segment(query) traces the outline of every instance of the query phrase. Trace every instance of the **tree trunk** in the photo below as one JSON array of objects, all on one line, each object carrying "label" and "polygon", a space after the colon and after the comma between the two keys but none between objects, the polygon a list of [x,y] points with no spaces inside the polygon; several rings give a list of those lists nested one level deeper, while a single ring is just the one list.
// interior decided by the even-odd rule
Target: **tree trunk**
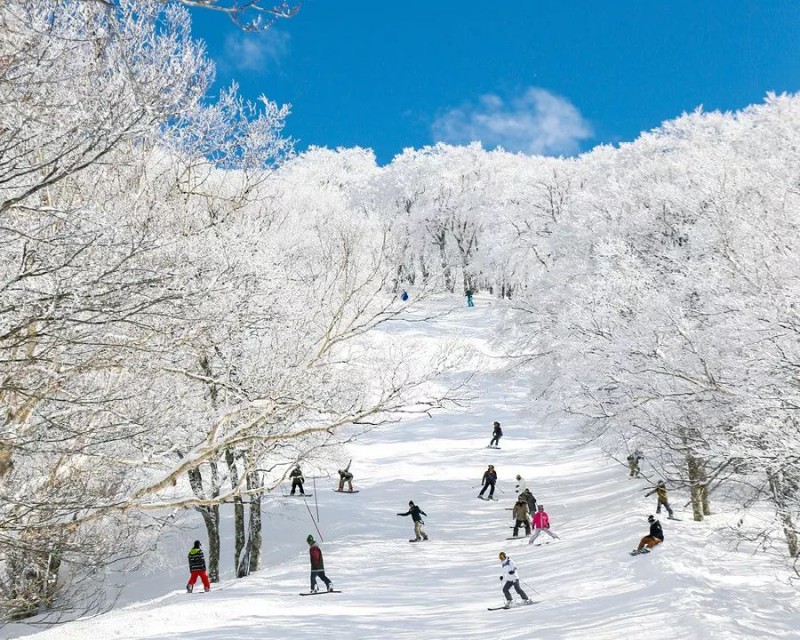
[{"label": "tree trunk", "polygon": [[[241,555],[244,548],[246,539],[244,517],[244,505],[241,496],[236,495],[234,499],[234,567],[239,568]],[[239,485],[239,475],[234,452],[230,449],[226,449],[225,454],[225,458],[229,473],[232,490]]]},{"label": "tree trunk", "polygon": [[795,558],[800,557],[800,542],[798,539],[798,532],[793,520],[792,514],[788,508],[787,499],[793,493],[784,480],[782,472],[775,472],[767,470],[767,475],[772,499],[777,509],[778,516],[781,522],[790,557]]},{"label": "tree trunk", "polygon": [[[248,541],[249,551],[249,572],[256,571],[260,568],[262,542],[261,493],[252,493],[250,496],[250,502],[249,535]],[[263,485],[260,472],[253,472],[248,474],[247,479],[248,490],[254,490],[261,489]]]},{"label": "tree trunk", "polygon": [[219,505],[208,506],[196,507],[203,517],[206,528],[208,537],[208,561],[207,565],[209,580],[214,583],[219,582],[220,535],[219,534]]},{"label": "tree trunk", "polygon": [[690,493],[693,515],[693,519],[698,522],[704,520],[704,516],[710,514],[707,487],[707,478],[704,469],[705,464],[703,460],[694,456],[688,453],[686,457],[688,477],[690,484]]}]

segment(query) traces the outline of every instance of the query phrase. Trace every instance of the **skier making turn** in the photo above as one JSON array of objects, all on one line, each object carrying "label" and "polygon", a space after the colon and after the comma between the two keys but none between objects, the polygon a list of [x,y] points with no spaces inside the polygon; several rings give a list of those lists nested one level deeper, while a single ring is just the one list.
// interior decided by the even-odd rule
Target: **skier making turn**
[{"label": "skier making turn", "polygon": [[504,581],[503,592],[506,602],[504,608],[510,608],[512,604],[512,597],[510,593],[512,586],[522,599],[524,604],[532,604],[527,595],[520,586],[519,581],[519,577],[517,573],[517,567],[510,557],[507,556],[505,552],[500,552],[499,555],[503,572],[503,576],[500,576],[500,580]]},{"label": "skier making turn", "polygon": [[544,505],[538,505],[538,509],[533,518],[534,531],[529,540],[529,544],[533,544],[541,532],[545,532],[553,538],[556,539],[560,539],[555,533],[550,530],[549,516],[544,510]]},{"label": "skier making turn", "polygon": [[489,490],[489,494],[488,499],[493,499],[494,492],[497,479],[497,474],[493,465],[489,465],[482,477],[483,486],[478,496],[479,498],[483,498],[483,495],[488,488]]}]

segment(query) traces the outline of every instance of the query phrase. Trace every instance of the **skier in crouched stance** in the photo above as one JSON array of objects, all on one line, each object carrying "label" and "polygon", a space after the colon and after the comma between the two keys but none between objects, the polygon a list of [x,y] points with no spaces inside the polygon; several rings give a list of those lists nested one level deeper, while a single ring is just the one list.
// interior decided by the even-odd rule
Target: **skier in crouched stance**
[{"label": "skier in crouched stance", "polygon": [[206,571],[206,565],[203,553],[201,549],[201,542],[196,540],[192,548],[188,553],[188,560],[190,573],[190,577],[186,587],[187,592],[191,593],[198,576],[204,585],[204,591],[210,591],[210,583]]},{"label": "skier in crouched stance", "polygon": [[641,539],[637,549],[630,553],[633,555],[645,553],[649,553],[652,548],[658,544],[662,543],[664,539],[663,529],[659,521],[651,514],[648,518],[648,522],[650,526],[649,534]]},{"label": "skier in crouched stance", "polygon": [[510,608],[512,604],[512,597],[510,593],[512,586],[522,599],[524,604],[532,604],[527,595],[520,586],[519,581],[519,577],[517,573],[517,567],[513,561],[503,551],[498,554],[503,572],[503,576],[500,576],[500,580],[504,581],[503,592],[506,602],[504,608]]},{"label": "skier in crouched stance", "polygon": [[317,578],[321,579],[326,585],[328,592],[334,591],[332,583],[325,574],[323,557],[322,552],[312,535],[308,535],[306,540],[309,546],[309,550],[311,567],[310,579],[311,593],[318,593],[318,588],[316,582]]}]

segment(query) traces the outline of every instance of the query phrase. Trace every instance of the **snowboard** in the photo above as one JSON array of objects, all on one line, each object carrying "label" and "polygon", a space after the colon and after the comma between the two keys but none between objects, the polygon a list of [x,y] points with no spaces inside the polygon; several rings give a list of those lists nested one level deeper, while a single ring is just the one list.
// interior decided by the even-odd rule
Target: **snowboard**
[{"label": "snowboard", "polygon": [[490,446],[488,444],[486,448],[495,449],[500,450],[502,448],[498,446]]},{"label": "snowboard", "polygon": [[359,493],[359,490],[348,491],[335,489],[332,491],[339,493],[343,493],[352,494]]},{"label": "snowboard", "polygon": [[293,498],[296,497],[305,498],[313,496],[314,495],[310,493],[307,493],[303,494],[282,494],[283,497],[289,497]]},{"label": "snowboard", "polygon": [[428,541],[429,539],[430,538],[426,538],[424,539],[419,540],[415,539],[409,539],[408,542],[413,543],[419,542],[422,541]]},{"label": "snowboard", "polygon": [[[533,601],[527,604],[521,603],[513,603],[512,606],[508,608],[508,610],[522,607],[540,603],[542,601]],[[506,610],[507,608],[503,606],[499,607],[493,607],[495,608],[489,607],[488,610],[491,611],[502,610]]]},{"label": "snowboard", "polygon": [[672,517],[667,517],[666,519],[674,521],[681,521],[683,520],[678,518]]},{"label": "snowboard", "polygon": [[515,536],[507,537],[506,540],[526,540],[527,538],[527,536],[521,535],[519,536]]},{"label": "snowboard", "polygon": [[341,591],[340,590],[336,590],[330,591],[324,590],[326,591],[310,592],[301,593],[298,595],[303,596],[313,596],[326,594],[331,593],[341,593]]},{"label": "snowboard", "polygon": [[630,556],[642,555],[650,553],[649,549],[643,548],[645,549],[639,550],[634,550],[630,552]]}]

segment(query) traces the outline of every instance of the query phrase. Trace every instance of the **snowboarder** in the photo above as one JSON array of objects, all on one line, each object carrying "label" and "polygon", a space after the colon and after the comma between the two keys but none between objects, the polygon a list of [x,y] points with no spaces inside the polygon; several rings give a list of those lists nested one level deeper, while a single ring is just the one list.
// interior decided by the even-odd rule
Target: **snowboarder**
[{"label": "snowboarder", "polygon": [[317,578],[321,579],[326,585],[328,592],[334,591],[332,583],[325,574],[323,558],[322,552],[314,539],[313,535],[309,534],[306,540],[309,546],[309,551],[311,567],[310,578],[311,593],[318,593],[318,588],[316,582]]},{"label": "snowboarder", "polygon": [[520,497],[524,497],[528,506],[530,514],[534,514],[536,511],[536,500],[528,487],[519,494]]},{"label": "snowboarder", "polygon": [[186,586],[187,593],[192,593],[194,585],[197,579],[200,578],[204,586],[204,592],[210,591],[210,583],[206,571],[206,565],[203,553],[201,549],[201,542],[196,540],[193,547],[188,553],[188,560],[190,573],[190,577]]},{"label": "snowboarder", "polygon": [[541,532],[545,532],[553,538],[558,540],[559,538],[555,533],[550,530],[549,516],[544,510],[544,505],[538,505],[538,509],[533,518],[533,522],[534,531],[529,540],[529,544],[533,544]]},{"label": "snowboarder", "polygon": [[488,487],[489,489],[489,499],[492,499],[494,492],[497,479],[497,475],[493,465],[488,465],[487,469],[483,475],[482,480],[483,486],[478,496],[481,499]]},{"label": "snowboarder", "polygon": [[338,470],[339,478],[339,482],[338,491],[343,492],[344,490],[345,483],[349,484],[348,485],[348,492],[353,492],[353,486],[352,484],[353,474],[348,471],[353,460],[351,460],[343,471],[342,469]]},{"label": "snowboarder", "polygon": [[637,548],[632,554],[648,553],[655,546],[664,541],[664,534],[660,523],[652,514],[647,518],[650,525],[649,534],[641,539]]},{"label": "snowboarder", "polygon": [[640,476],[640,470],[639,463],[643,456],[639,449],[636,449],[635,451],[627,456],[627,460],[630,472],[628,477],[634,478]]},{"label": "snowboarder", "polygon": [[474,307],[474,303],[473,299],[474,291],[472,288],[468,288],[465,290],[465,294],[468,308],[469,307]]},{"label": "snowboarder", "polygon": [[398,516],[406,516],[411,515],[414,526],[415,539],[412,541],[428,540],[428,537],[423,528],[424,524],[421,516],[427,516],[427,514],[419,507],[415,505],[413,501],[408,502],[409,509],[407,512],[395,514]]},{"label": "snowboarder", "polygon": [[514,562],[504,552],[500,552],[499,557],[504,576],[500,576],[500,580],[505,582],[503,588],[503,592],[506,602],[504,608],[510,608],[512,603],[512,597],[510,593],[512,586],[522,599],[524,604],[532,604],[527,595],[521,588],[519,582],[519,577],[517,573],[517,568]]},{"label": "snowboarder", "polygon": [[489,448],[494,446],[499,448],[499,441],[503,434],[501,427],[499,422],[495,421],[493,424],[493,431],[492,438],[490,441]]},{"label": "snowboarder", "polygon": [[524,496],[520,495],[513,509],[512,516],[515,521],[513,532],[514,537],[518,536],[520,526],[524,526],[525,530],[525,535],[527,536],[531,535],[530,512],[528,504]]},{"label": "snowboarder", "polygon": [[516,474],[516,480],[517,484],[515,486],[515,491],[521,494],[527,489],[527,484],[523,477],[519,474]]},{"label": "snowboarder", "polygon": [[648,497],[654,493],[657,493],[657,503],[656,514],[661,513],[661,507],[664,506],[668,513],[668,519],[675,519],[673,511],[668,501],[667,489],[663,480],[662,480],[657,483],[656,488],[644,495]]},{"label": "snowboarder", "polygon": [[299,488],[300,495],[305,495],[303,487],[304,482],[304,478],[301,469],[298,464],[291,473],[289,477],[291,478],[292,482],[291,490],[289,495],[295,495],[296,488]]}]

